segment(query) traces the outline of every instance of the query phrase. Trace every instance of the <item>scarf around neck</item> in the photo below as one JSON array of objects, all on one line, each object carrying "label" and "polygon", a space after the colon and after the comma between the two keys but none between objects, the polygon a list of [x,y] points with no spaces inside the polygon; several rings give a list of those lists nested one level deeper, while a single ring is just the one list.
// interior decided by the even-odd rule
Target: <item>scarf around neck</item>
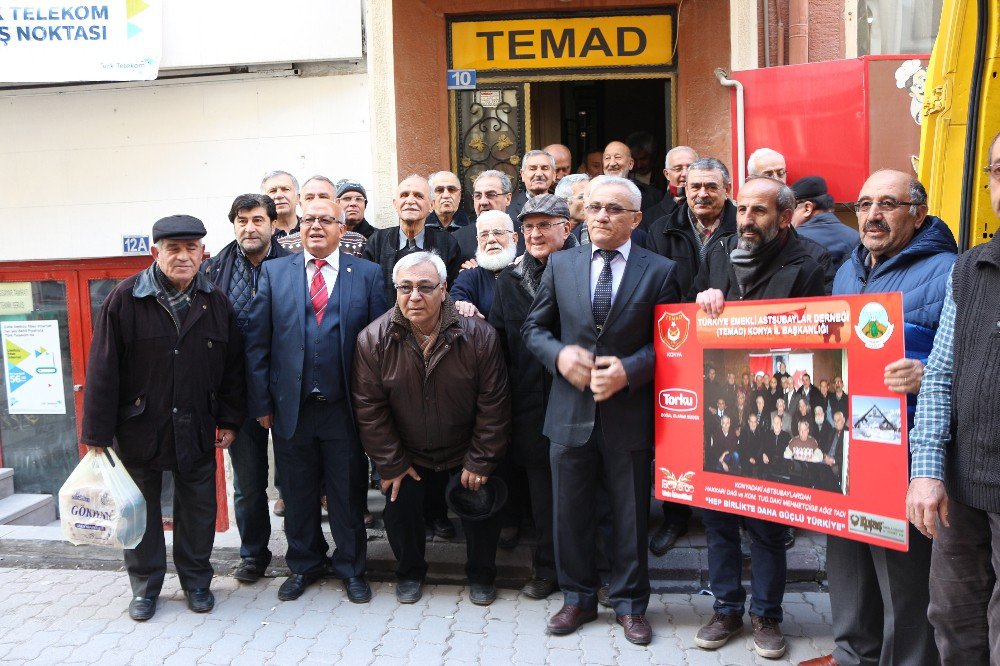
[{"label": "scarf around neck", "polygon": [[753,251],[742,249],[737,242],[737,246],[730,254],[730,261],[734,271],[741,296],[746,296],[750,290],[754,287],[760,278],[770,267],[771,262],[785,246],[791,236],[786,230],[780,233],[772,240],[762,244]]}]

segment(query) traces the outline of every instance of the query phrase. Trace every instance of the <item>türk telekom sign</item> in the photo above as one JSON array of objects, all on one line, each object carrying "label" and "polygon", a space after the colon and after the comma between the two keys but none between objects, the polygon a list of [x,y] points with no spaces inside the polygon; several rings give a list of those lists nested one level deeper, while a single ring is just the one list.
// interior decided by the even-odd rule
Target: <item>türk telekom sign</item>
[{"label": "t\u00fcrk telekom sign", "polygon": [[161,0],[96,0],[92,2],[75,2],[71,0],[34,0],[24,3],[17,2],[0,4],[0,83],[45,83],[62,82],[151,80],[157,78],[162,50]]}]

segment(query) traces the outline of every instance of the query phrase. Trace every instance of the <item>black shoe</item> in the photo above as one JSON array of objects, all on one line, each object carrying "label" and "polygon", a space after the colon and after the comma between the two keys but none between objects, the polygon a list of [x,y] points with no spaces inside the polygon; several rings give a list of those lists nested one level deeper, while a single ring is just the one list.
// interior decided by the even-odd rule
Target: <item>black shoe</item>
[{"label": "black shoe", "polygon": [[520,593],[532,599],[545,599],[555,592],[558,588],[557,582],[542,578],[533,578],[526,583]]},{"label": "black shoe", "polygon": [[294,600],[300,597],[310,585],[317,581],[321,577],[317,574],[292,574],[281,585],[278,592],[278,598],[282,601],[289,601]]},{"label": "black shoe", "polygon": [[610,587],[608,584],[604,584],[599,588],[597,596],[598,598],[598,603],[602,606],[606,608],[611,608],[610,597]]},{"label": "black shoe", "polygon": [[198,613],[205,613],[211,611],[214,607],[215,600],[213,594],[209,588],[200,588],[192,590],[185,590],[188,600],[188,606],[191,611]]},{"label": "black shoe", "polygon": [[470,599],[473,604],[480,606],[489,606],[496,598],[496,589],[494,585],[490,584],[482,584],[472,583],[470,586]]},{"label": "black shoe", "polygon": [[498,544],[499,548],[506,550],[512,550],[517,547],[520,537],[520,528],[516,526],[502,528]]},{"label": "black shoe", "polygon": [[355,576],[343,580],[343,584],[348,597],[349,601],[357,604],[370,602],[372,595],[372,591],[364,576]]},{"label": "black shoe", "polygon": [[786,551],[791,549],[795,545],[796,537],[796,528],[792,527],[787,527],[785,532],[784,539],[784,546]]},{"label": "black shoe", "polygon": [[453,539],[456,535],[456,528],[450,519],[446,517],[440,517],[432,519],[430,527],[435,537],[446,539]]},{"label": "black shoe", "polygon": [[650,540],[649,547],[650,551],[658,557],[665,555],[668,551],[674,547],[678,539],[687,533],[687,526],[669,525],[664,524],[655,532]]},{"label": "black shoe", "polygon": [[396,590],[396,598],[399,603],[408,604],[416,603],[422,596],[422,581],[416,580],[398,580]]},{"label": "black shoe", "polygon": [[130,602],[128,611],[131,619],[141,622],[151,619],[154,615],[156,610],[157,597],[137,597]]},{"label": "black shoe", "polygon": [[249,557],[244,557],[233,573],[233,577],[237,580],[246,583],[254,583],[264,576],[271,559],[270,553],[265,559]]}]

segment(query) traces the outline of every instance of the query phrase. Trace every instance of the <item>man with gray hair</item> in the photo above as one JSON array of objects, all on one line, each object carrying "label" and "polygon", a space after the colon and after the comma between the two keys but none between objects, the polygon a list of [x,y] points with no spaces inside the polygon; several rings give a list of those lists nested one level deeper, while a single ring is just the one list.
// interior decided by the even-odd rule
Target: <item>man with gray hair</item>
[{"label": "man with gray hair", "polygon": [[695,150],[688,146],[676,146],[667,152],[665,160],[665,167],[663,171],[667,184],[664,196],[660,203],[649,211],[650,219],[650,227],[660,219],[670,215],[685,199],[685,188],[689,166],[700,157]]},{"label": "man with gray hair", "polygon": [[764,147],[756,150],[749,156],[747,163],[748,176],[761,176],[773,178],[785,183],[787,182],[786,162],[784,156],[773,149]]},{"label": "man with gray hair", "polygon": [[[514,196],[506,211],[515,221],[528,198],[542,194],[547,193],[555,182],[556,162],[552,155],[542,150],[530,150],[522,157],[520,175],[526,191],[519,192]],[[519,230],[517,223],[514,230]]]},{"label": "man with gray hair", "polygon": [[[478,249],[476,253],[477,266],[460,272],[450,290],[450,295],[455,302],[456,308],[462,316],[476,316],[487,319],[492,303],[496,280],[498,273],[514,262],[516,255],[517,237],[512,219],[505,213],[493,210],[484,212],[475,222],[478,233]],[[548,197],[553,195],[542,195]]]},{"label": "man with gray hair", "polygon": [[[510,177],[501,170],[487,170],[480,173],[473,182],[473,203],[476,215],[480,215],[486,211],[495,210],[502,212],[506,212],[511,202],[512,196],[512,183]],[[467,263],[473,260],[478,249],[478,232],[475,226],[470,224],[456,232],[453,237],[459,244],[462,261]],[[519,227],[515,221],[515,231]]]},{"label": "man with gray hair", "polygon": [[449,171],[437,171],[428,177],[432,199],[432,211],[428,217],[426,224],[430,227],[437,227],[452,233],[470,224],[470,220],[465,212],[461,207],[462,189],[458,176]]},{"label": "man with gray hair", "polygon": [[299,231],[299,225],[300,219],[297,213],[297,208],[299,201],[299,183],[293,175],[285,171],[279,170],[274,170],[265,175],[261,183],[261,193],[267,195],[274,201],[277,213],[277,218],[274,224],[274,239],[277,240]]},{"label": "man with gray hair", "polygon": [[562,179],[556,188],[555,195],[564,199],[567,203],[569,214],[568,220],[570,233],[574,235],[579,242],[589,242],[589,235],[586,229],[586,213],[584,209],[586,192],[590,177],[586,174],[570,174]]},{"label": "man with gray hair", "polygon": [[[795,196],[789,188],[773,178],[750,178],[740,189],[737,206],[737,233],[713,242],[695,279],[696,302],[707,315],[715,317],[722,313],[726,301],[824,296],[823,268],[802,245],[790,225]],[[741,583],[742,561],[740,527],[750,536],[752,598],[750,606],[755,651],[762,657],[776,659],[785,654],[786,646],[780,627],[786,572],[785,525],[707,509],[702,512],[708,546],[709,577],[715,598],[713,618],[696,633],[695,644],[704,649],[717,649],[742,630],[747,594]],[[692,168],[688,181],[695,181],[695,172]]]},{"label": "man with gray hair", "polygon": [[506,448],[510,425],[508,377],[496,332],[484,319],[460,316],[447,292],[446,269],[439,257],[429,252],[418,252],[402,258],[391,271],[396,295],[394,307],[369,325],[358,336],[351,392],[353,397],[363,445],[380,474],[386,501],[383,515],[388,541],[397,560],[397,599],[401,604],[418,602],[428,566],[425,557],[424,503],[426,496],[461,486],[486,509],[474,518],[460,514],[466,538],[467,564],[471,602],[487,606],[495,599],[496,551],[501,528],[495,512],[503,502],[504,485],[491,477]]}]

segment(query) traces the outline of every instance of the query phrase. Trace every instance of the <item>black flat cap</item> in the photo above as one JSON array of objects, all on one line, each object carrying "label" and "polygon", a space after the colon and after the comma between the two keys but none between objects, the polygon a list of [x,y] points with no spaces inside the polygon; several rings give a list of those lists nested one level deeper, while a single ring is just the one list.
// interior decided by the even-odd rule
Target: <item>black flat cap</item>
[{"label": "black flat cap", "polygon": [[362,185],[356,182],[347,180],[342,180],[337,182],[336,195],[338,199],[349,192],[359,192],[365,199],[367,201],[366,191]]},{"label": "black flat cap", "polygon": [[508,495],[508,489],[502,478],[496,477],[490,477],[487,483],[481,486],[478,491],[470,490],[461,485],[461,473],[457,473],[451,477],[445,491],[446,505],[460,518],[472,521],[480,521],[485,520],[496,514],[506,502]]},{"label": "black flat cap", "polygon": [[806,176],[796,181],[790,186],[797,200],[813,200],[828,194],[827,185],[825,179],[820,176]]},{"label": "black flat cap", "polygon": [[518,216],[518,220],[522,221],[528,216],[534,214],[540,214],[559,217],[568,219],[570,215],[569,209],[566,200],[561,197],[546,193],[532,197],[527,200]]},{"label": "black flat cap", "polygon": [[206,229],[201,220],[189,215],[173,215],[159,220],[153,225],[152,238],[154,243],[164,239],[181,240],[191,240],[203,238],[207,233]]}]

